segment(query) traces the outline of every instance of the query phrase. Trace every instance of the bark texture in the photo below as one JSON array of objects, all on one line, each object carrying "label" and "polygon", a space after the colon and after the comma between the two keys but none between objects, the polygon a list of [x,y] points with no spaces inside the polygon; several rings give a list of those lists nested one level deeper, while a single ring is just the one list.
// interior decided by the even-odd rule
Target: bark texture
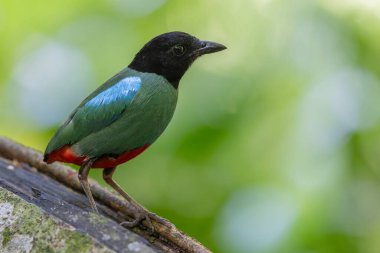
[{"label": "bark texture", "polygon": [[0,138],[0,252],[143,252],[174,252],[207,253],[211,252],[195,240],[185,234],[168,221],[161,221],[154,214],[151,218],[155,231],[153,235],[145,224],[130,230],[119,225],[120,222],[130,219],[133,208],[121,199],[100,186],[95,182],[91,181],[91,189],[99,207],[100,215],[92,213],[88,206],[88,202],[82,191],[75,171],[69,167],[55,163],[49,166],[43,162],[41,153],[30,148],[25,147],[1,136]]}]

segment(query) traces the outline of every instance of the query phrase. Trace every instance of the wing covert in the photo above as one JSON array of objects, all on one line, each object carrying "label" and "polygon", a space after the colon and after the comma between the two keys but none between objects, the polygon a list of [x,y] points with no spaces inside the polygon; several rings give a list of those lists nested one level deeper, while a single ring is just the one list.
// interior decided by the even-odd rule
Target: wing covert
[{"label": "wing covert", "polygon": [[45,153],[49,153],[65,145],[71,145],[77,142],[81,139],[110,125],[121,117],[128,107],[133,101],[140,89],[142,81],[140,77],[136,76],[128,76],[111,85],[106,83],[108,87],[104,89],[98,89],[99,94],[92,94],[72,113],[67,121],[60,128],[50,142]]}]

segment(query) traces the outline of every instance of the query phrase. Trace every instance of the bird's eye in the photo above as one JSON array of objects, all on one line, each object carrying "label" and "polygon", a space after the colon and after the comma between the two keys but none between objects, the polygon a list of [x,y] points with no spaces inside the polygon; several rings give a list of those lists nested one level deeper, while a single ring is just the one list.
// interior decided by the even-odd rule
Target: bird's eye
[{"label": "bird's eye", "polygon": [[183,55],[185,51],[185,48],[181,45],[176,45],[173,47],[173,51],[174,55],[179,56]]}]

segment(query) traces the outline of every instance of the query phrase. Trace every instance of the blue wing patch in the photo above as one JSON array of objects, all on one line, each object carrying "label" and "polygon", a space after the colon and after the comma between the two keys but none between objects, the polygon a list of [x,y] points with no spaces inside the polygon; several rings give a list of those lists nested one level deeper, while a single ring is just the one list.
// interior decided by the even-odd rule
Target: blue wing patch
[{"label": "blue wing patch", "polygon": [[141,84],[141,78],[133,76],[131,77],[127,77],[121,80],[117,83],[111,87],[105,90],[87,102],[84,106],[95,107],[99,107],[106,106],[121,100],[127,101],[131,101],[134,97],[140,88]]},{"label": "blue wing patch", "polygon": [[142,80],[136,72],[128,68],[125,68],[98,88],[85,99],[70,115],[68,119],[60,128],[56,133],[52,140],[47,147],[46,152],[49,153],[67,144],[72,145],[85,138],[103,129],[108,127],[117,121],[121,119],[131,106],[141,90],[142,85]]},{"label": "blue wing patch", "polygon": [[104,128],[107,127],[122,117],[123,114],[132,103],[140,88],[142,83],[141,77],[136,76],[129,76],[119,81],[105,89],[86,102],[75,111],[72,118],[68,123],[68,129],[73,126],[73,130],[78,139],[83,138]]}]

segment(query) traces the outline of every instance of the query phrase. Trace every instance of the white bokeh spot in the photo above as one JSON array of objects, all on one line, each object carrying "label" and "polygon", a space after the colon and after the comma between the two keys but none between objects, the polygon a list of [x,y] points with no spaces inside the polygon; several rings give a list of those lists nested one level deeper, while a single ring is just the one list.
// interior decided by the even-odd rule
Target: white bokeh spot
[{"label": "white bokeh spot", "polygon": [[227,203],[218,220],[217,241],[221,246],[222,252],[259,252],[266,250],[274,249],[285,237],[289,232],[296,217],[297,210],[294,201],[282,191],[270,188],[251,188],[235,193]]},{"label": "white bokeh spot", "polygon": [[75,107],[86,95],[86,88],[92,80],[92,76],[90,64],[86,57],[77,49],[67,45],[54,41],[48,41],[41,46],[22,58],[15,67],[11,84],[12,92],[17,93],[18,102],[16,103],[19,107],[19,111],[29,120],[40,126],[48,126],[62,122]]}]

